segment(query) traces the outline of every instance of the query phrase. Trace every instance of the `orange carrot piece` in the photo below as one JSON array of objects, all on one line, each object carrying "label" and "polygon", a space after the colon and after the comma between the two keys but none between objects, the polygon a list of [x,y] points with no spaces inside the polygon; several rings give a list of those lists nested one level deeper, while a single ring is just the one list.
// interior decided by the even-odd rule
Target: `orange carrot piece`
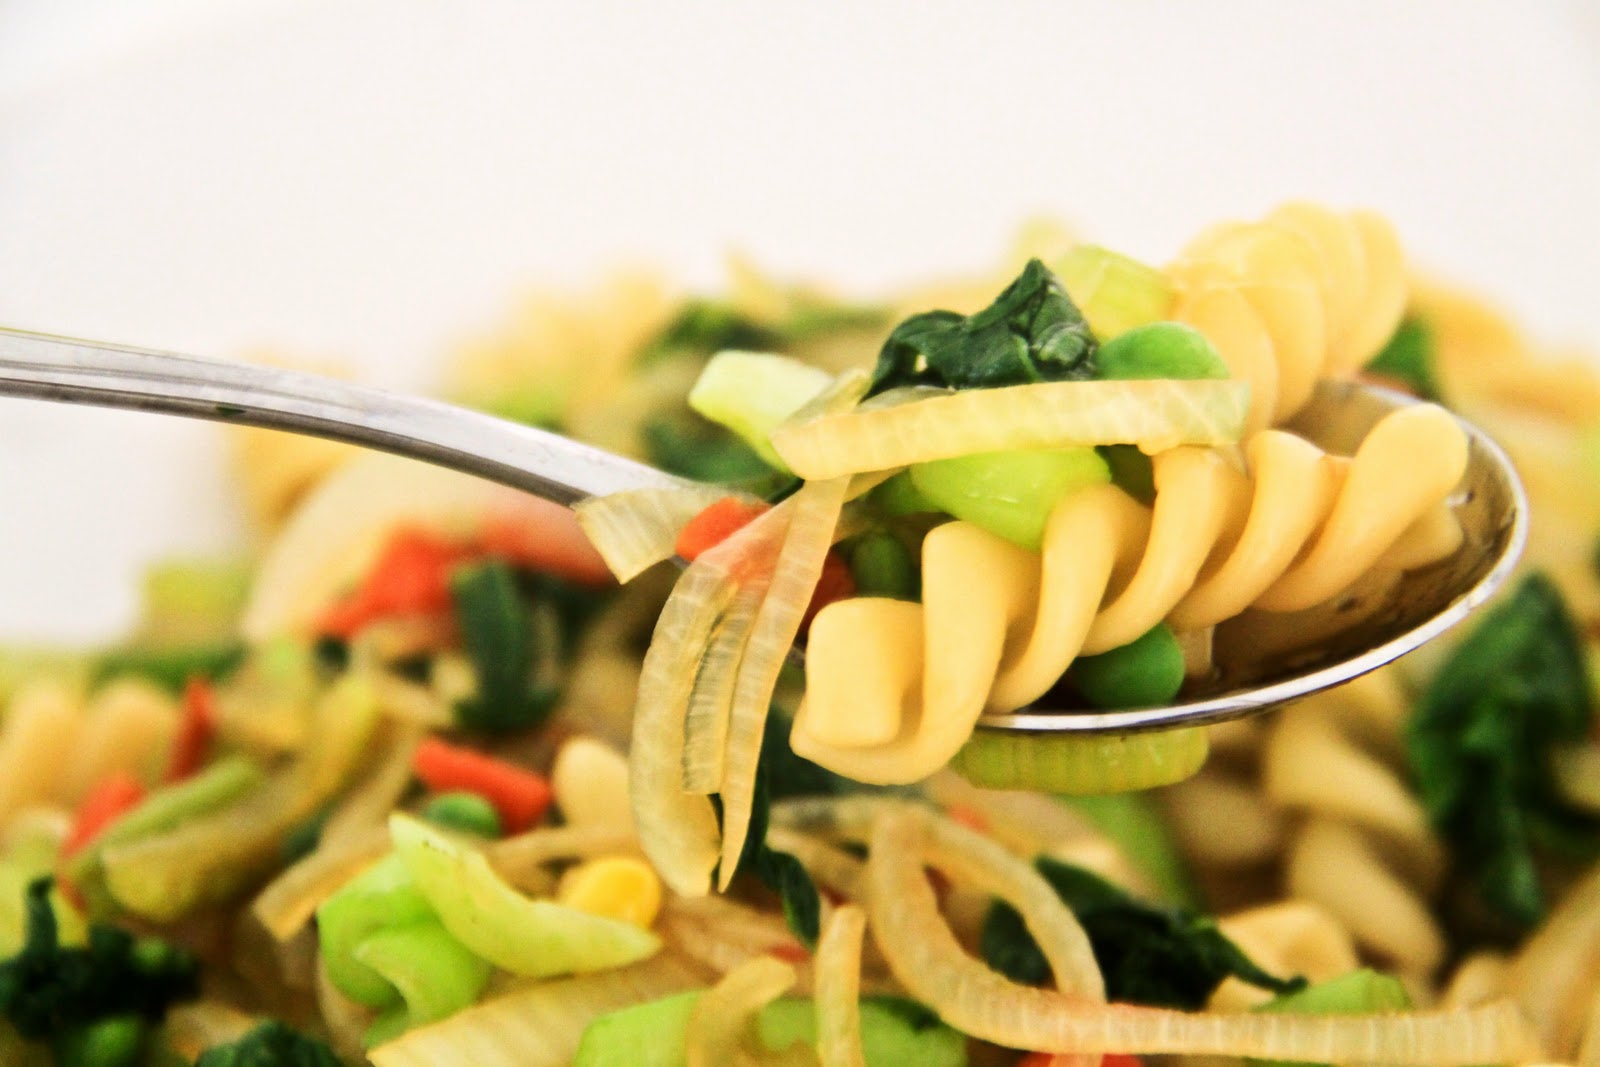
[{"label": "orange carrot piece", "polygon": [[535,772],[463,747],[450,744],[437,738],[428,738],[419,745],[413,757],[413,772],[433,792],[469,791],[480,795],[494,806],[507,834],[521,832],[538,822],[553,800],[553,790],[546,778]]},{"label": "orange carrot piece", "polygon": [[767,511],[770,506],[762,503],[747,503],[735,497],[725,497],[709,505],[688,522],[680,532],[675,546],[677,554],[686,560],[692,560],[717,545]]},{"label": "orange carrot piece", "polygon": [[61,854],[63,858],[69,857],[89,844],[119,818],[142,802],[146,795],[146,789],[136,777],[127,771],[119,771],[111,774],[94,786],[85,797],[76,812],[72,826],[62,845]]},{"label": "orange carrot piece", "polygon": [[214,688],[208,680],[195,676],[186,683],[181,707],[182,715],[163,779],[165,783],[179,782],[196,773],[205,762],[216,732],[216,713]]}]

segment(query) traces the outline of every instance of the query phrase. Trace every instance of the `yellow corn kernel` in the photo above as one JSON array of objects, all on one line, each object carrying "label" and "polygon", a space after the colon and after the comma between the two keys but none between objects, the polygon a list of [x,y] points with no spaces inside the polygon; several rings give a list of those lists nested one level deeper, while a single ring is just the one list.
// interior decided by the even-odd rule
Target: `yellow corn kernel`
[{"label": "yellow corn kernel", "polygon": [[651,926],[661,906],[662,890],[660,879],[646,862],[631,857],[613,856],[587,861],[569,870],[562,878],[557,895],[558,903],[585,912],[634,924],[644,928]]}]

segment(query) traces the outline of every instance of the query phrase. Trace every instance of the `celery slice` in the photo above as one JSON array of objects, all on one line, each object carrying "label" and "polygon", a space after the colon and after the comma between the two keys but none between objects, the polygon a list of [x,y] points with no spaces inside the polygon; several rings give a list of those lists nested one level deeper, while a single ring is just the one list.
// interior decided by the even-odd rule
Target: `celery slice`
[{"label": "celery slice", "polygon": [[1063,448],[1110,444],[1135,444],[1151,454],[1183,444],[1218,445],[1237,441],[1243,430],[1249,391],[1243,382],[1210,380],[1137,380],[1129,381],[1066,381],[958,391],[890,407],[860,409],[785,423],[771,434],[774,448],[797,474],[808,479],[823,479],[864,471],[884,470],[975,453],[1009,450]]},{"label": "celery slice", "polygon": [[951,761],[952,767],[975,784],[988,788],[1038,790],[1071,794],[1116,793],[1170,784],[1193,775],[1204,762],[1210,746],[1205,728],[1189,728],[1116,735],[1034,735],[978,729]]},{"label": "celery slice", "polygon": [[1125,792],[1112,794],[1061,795],[1060,802],[1084,816],[1119,848],[1133,865],[1146,875],[1168,903],[1200,909],[1201,901],[1192,878],[1164,817],[1150,793]]},{"label": "celery slice", "polygon": [[413,1027],[445,1018],[476,1002],[487,984],[493,967],[472,953],[436,921],[426,921],[413,925],[382,930],[368,937],[353,949],[354,960],[385,980],[399,995],[404,1005],[382,1016],[367,1035],[366,1044],[373,1048]]},{"label": "celery slice", "polygon": [[[1394,977],[1363,968],[1319,982],[1293,993],[1282,994],[1252,1010],[1257,1012],[1305,1015],[1333,1015],[1402,1012],[1412,1009],[1411,1000],[1402,983]],[[1283,1060],[1259,1061],[1258,1067],[1305,1067],[1304,1062]]]},{"label": "celery slice", "polygon": [[980,453],[917,464],[909,469],[914,487],[940,510],[970,522],[1023,547],[1038,551],[1049,516],[1059,499],[1084,487],[1109,482],[1112,474],[1105,460],[1092,448],[1029,450]]},{"label": "celery slice", "polygon": [[1083,313],[1095,336],[1104,342],[1139,326],[1164,319],[1169,312],[1175,296],[1171,283],[1163,272],[1119,253],[1091,244],[1080,244],[1069,250],[1053,268],[1068,294]]},{"label": "celery slice", "polygon": [[521,895],[492,870],[485,857],[415,819],[398,813],[391,817],[390,828],[398,855],[446,929],[476,954],[509,972],[540,978],[620,967],[655,954],[662,944],[655,935],[634,925]]},{"label": "celery slice", "polygon": [[370,1008],[388,1008],[400,1000],[401,992],[392,981],[356,954],[361,945],[379,931],[436,920],[434,913],[399,856],[391,853],[328,898],[317,910],[317,932],[321,959],[329,981],[346,997]]},{"label": "celery slice", "polygon": [[788,471],[768,439],[773,430],[826,388],[832,378],[825,371],[788,357],[773,354],[723,350],[710,359],[688,397],[689,406],[699,414],[728,428],[749,444],[768,463],[781,471]]}]

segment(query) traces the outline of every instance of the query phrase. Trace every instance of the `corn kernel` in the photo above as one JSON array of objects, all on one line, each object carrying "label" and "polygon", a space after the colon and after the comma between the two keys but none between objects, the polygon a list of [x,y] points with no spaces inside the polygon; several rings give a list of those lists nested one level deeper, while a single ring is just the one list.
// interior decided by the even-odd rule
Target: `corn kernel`
[{"label": "corn kernel", "polygon": [[562,878],[556,897],[560,904],[592,914],[627,922],[647,929],[651,926],[661,906],[662,890],[659,878],[647,863],[631,857],[614,856],[587,861],[569,870]]}]

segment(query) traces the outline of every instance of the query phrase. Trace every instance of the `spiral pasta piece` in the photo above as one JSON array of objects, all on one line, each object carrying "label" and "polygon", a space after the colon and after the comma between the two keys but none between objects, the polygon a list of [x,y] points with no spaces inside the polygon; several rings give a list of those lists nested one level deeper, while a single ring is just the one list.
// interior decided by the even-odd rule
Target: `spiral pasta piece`
[{"label": "spiral pasta piece", "polygon": [[1395,552],[1413,567],[1454,550],[1454,540],[1429,536],[1425,553],[1408,541],[1408,530],[1427,529],[1466,469],[1466,436],[1451,415],[1421,404],[1392,413],[1374,428],[1351,459],[1334,457],[1286,431],[1263,431],[1246,444],[1249,472],[1238,470],[1221,451],[1192,447],[1175,448],[1154,457],[1155,503],[1148,510],[1114,486],[1093,486],[1062,499],[1049,518],[1040,552],[1033,553],[967,522],[950,522],[931,531],[923,544],[922,604],[861,597],[831,604],[817,615],[810,632],[806,691],[792,742],[801,755],[863,781],[903,783],[920,779],[950,760],[984,712],[1020,708],[1044,695],[1078,658],[1126,645],[1165,619],[1182,631],[1214,625],[1250,607],[1291,612],[1326,602]]},{"label": "spiral pasta piece", "polygon": [[1291,203],[1258,222],[1229,224],[1206,232],[1189,244],[1169,272],[1177,292],[1172,319],[1195,327],[1211,341],[1235,377],[1251,384],[1252,398],[1247,433],[1281,422],[1305,404],[1319,378],[1346,376],[1370,359],[1391,336],[1404,310],[1409,288],[1402,249],[1392,228],[1379,216],[1363,212],[1342,215],[1312,204]]}]

